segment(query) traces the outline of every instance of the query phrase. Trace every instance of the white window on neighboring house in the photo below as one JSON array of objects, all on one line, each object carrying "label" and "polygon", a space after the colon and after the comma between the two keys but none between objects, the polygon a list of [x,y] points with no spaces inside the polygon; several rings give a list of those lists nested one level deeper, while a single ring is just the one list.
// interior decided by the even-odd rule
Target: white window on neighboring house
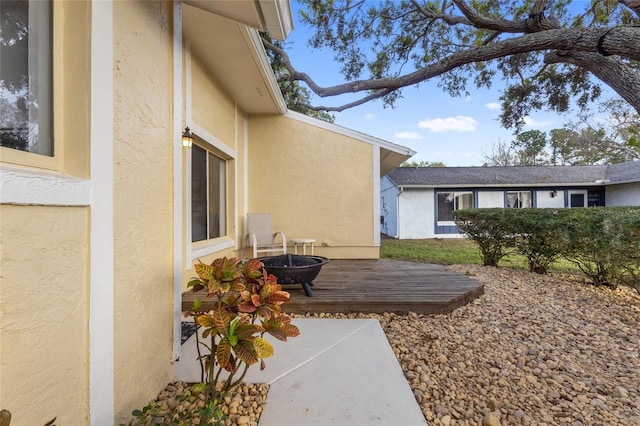
[{"label": "white window on neighboring house", "polygon": [[0,5],[0,110],[0,146],[53,157],[53,86],[52,1],[42,0],[1,0]]},{"label": "white window on neighboring house", "polygon": [[473,192],[437,192],[437,219],[438,225],[454,225],[453,211],[458,210],[475,208]]},{"label": "white window on neighboring house", "polygon": [[192,149],[191,188],[191,216],[192,242],[204,241],[224,236],[226,235],[226,160],[199,146],[194,144]]},{"label": "white window on neighboring house", "polygon": [[507,191],[507,208],[532,208],[532,195],[531,191]]}]

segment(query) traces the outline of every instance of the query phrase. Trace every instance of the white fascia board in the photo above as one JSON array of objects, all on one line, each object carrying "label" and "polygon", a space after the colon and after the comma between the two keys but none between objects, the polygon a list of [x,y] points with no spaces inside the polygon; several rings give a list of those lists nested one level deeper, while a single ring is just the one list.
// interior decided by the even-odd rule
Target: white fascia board
[{"label": "white fascia board", "polygon": [[271,37],[280,40],[285,40],[293,29],[293,19],[289,0],[259,0],[261,10],[265,25],[268,30]]},{"label": "white fascia board", "polygon": [[384,140],[350,129],[331,123],[321,120],[290,110],[284,115],[290,118],[303,122],[316,127],[321,128],[376,146],[390,151],[409,156],[414,156],[416,152],[407,147],[401,146],[388,141]]}]

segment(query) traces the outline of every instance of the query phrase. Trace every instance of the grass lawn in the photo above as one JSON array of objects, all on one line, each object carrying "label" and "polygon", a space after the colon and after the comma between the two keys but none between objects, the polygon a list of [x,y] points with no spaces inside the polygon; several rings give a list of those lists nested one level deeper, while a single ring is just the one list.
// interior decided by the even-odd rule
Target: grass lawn
[{"label": "grass lawn", "polygon": [[[414,261],[446,265],[455,264],[482,264],[482,257],[476,244],[467,238],[456,238],[452,239],[431,239],[409,240],[381,239],[380,258]],[[528,269],[525,257],[517,254],[509,254],[501,259],[498,266],[505,267]],[[570,262],[563,260],[559,260],[551,266],[550,270],[564,272],[578,272],[578,268]]]}]

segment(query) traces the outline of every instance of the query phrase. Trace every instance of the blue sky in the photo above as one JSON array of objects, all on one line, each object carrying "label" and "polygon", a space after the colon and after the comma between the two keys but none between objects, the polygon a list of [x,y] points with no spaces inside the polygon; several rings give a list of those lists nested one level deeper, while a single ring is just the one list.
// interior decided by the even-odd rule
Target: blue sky
[{"label": "blue sky", "polygon": [[[501,128],[498,120],[499,112],[499,93],[500,81],[495,81],[492,90],[477,90],[469,86],[470,97],[462,98],[453,98],[437,87],[437,78],[416,87],[409,87],[402,90],[403,98],[397,101],[395,108],[384,108],[379,100],[335,114],[336,124],[410,148],[417,152],[410,161],[442,161],[448,166],[481,166],[485,161],[483,153],[489,153],[498,142],[509,143],[514,139],[512,131]],[[333,62],[333,52],[312,50],[307,45],[310,31],[298,21],[296,0],[291,1],[294,18],[294,29],[287,39],[287,50],[294,67],[308,74],[320,85],[328,86],[344,82],[337,64]],[[551,129],[561,127],[569,118],[542,112],[534,114],[527,119],[527,125],[524,130],[537,129],[547,132]],[[345,100],[355,98],[346,96],[338,99],[314,99],[314,104],[341,105]]]}]

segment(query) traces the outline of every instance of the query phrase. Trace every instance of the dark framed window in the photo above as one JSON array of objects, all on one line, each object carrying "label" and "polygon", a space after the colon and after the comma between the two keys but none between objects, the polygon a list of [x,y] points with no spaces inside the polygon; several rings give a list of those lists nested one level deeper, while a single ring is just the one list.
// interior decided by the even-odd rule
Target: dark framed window
[{"label": "dark framed window", "polygon": [[532,208],[532,191],[507,191],[507,208]]},{"label": "dark framed window", "polygon": [[191,172],[191,214],[192,242],[204,241],[226,235],[226,160],[199,146],[194,144],[192,149]]},{"label": "dark framed window", "polygon": [[453,211],[457,210],[475,208],[474,197],[473,192],[439,192],[437,195],[437,219],[438,223],[445,222],[453,222]]}]

